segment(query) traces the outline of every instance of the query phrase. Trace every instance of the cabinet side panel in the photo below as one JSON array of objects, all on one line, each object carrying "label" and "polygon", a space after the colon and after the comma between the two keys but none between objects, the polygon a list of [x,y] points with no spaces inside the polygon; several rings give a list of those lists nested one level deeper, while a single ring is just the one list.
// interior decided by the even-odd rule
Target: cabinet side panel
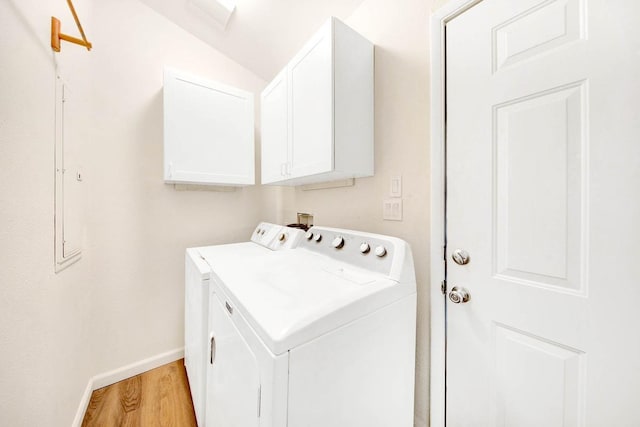
[{"label": "cabinet side panel", "polygon": [[374,47],[372,43],[337,19],[335,25],[334,54],[335,65],[334,74],[334,96],[335,168],[336,172],[352,172],[353,177],[373,176],[374,172]]}]

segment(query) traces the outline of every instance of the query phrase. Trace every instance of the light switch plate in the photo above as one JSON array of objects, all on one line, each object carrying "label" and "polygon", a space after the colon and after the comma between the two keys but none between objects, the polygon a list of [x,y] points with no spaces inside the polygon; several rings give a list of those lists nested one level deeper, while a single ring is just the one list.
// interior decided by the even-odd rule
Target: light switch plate
[{"label": "light switch plate", "polygon": [[390,197],[402,197],[402,176],[400,175],[396,175],[391,177],[390,186]]},{"label": "light switch plate", "polygon": [[398,198],[388,199],[383,201],[383,220],[387,220],[402,221],[402,199]]}]

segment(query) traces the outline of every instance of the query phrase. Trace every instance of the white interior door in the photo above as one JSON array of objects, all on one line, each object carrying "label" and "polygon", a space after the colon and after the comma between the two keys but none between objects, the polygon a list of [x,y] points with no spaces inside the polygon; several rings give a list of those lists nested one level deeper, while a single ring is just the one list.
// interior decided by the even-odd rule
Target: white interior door
[{"label": "white interior door", "polygon": [[[624,0],[614,2],[578,0],[484,0],[446,23],[447,163],[447,285],[450,298],[453,286],[469,291],[468,303],[447,303],[447,426],[510,426],[515,427],[640,426],[640,310],[640,248],[640,26],[640,1]],[[466,250],[470,262],[461,266],[451,260],[454,249]]]}]

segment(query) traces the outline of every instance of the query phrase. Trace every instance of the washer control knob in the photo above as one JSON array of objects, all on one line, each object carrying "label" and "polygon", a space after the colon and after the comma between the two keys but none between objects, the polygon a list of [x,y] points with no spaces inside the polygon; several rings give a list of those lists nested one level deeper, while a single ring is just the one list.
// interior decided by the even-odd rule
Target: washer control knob
[{"label": "washer control knob", "polygon": [[305,238],[308,240],[312,240],[313,236],[314,236],[312,232],[311,233],[310,231],[305,234]]},{"label": "washer control knob", "polygon": [[360,246],[359,249],[361,253],[366,254],[370,252],[370,246],[367,242],[363,242]]},{"label": "washer control knob", "polygon": [[322,235],[320,234],[316,234],[313,238],[314,241],[316,242],[320,242],[322,239]]},{"label": "washer control knob", "polygon": [[387,251],[385,247],[383,246],[377,246],[374,252],[377,257],[384,257],[387,253]]},{"label": "washer control knob", "polygon": [[341,249],[344,245],[344,238],[340,236],[336,236],[332,242],[332,246],[337,249]]},{"label": "washer control knob", "polygon": [[280,233],[278,237],[278,239],[280,242],[284,242],[285,241],[287,237],[286,233]]}]

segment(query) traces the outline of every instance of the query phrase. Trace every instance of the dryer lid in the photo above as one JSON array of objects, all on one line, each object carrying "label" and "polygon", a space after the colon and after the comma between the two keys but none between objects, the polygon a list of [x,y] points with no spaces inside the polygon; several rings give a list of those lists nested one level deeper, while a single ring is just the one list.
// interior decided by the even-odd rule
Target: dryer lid
[{"label": "dryer lid", "polygon": [[236,259],[249,259],[263,254],[270,251],[268,248],[259,245],[253,242],[242,242],[240,243],[227,244],[203,247],[193,248],[190,250],[196,250],[199,254],[207,263],[210,267],[214,269]]}]

